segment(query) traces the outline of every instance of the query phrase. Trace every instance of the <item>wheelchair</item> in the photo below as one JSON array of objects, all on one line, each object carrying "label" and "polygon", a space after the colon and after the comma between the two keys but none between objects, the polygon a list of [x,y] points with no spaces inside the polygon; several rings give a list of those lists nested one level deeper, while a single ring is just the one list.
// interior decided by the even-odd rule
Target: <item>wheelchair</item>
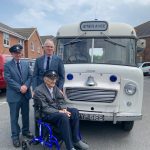
[{"label": "wheelchair", "polygon": [[50,150],[51,150],[54,146],[56,150],[60,150],[60,147],[63,142],[61,138],[61,136],[56,126],[57,125],[55,125],[51,123],[47,120],[46,121],[46,117],[43,117],[42,110],[42,106],[40,101],[36,99],[37,100],[33,99],[34,103],[33,107],[34,107],[35,126],[35,135],[33,139],[29,140],[23,140],[22,143],[22,150],[30,150],[32,145],[40,144]]}]

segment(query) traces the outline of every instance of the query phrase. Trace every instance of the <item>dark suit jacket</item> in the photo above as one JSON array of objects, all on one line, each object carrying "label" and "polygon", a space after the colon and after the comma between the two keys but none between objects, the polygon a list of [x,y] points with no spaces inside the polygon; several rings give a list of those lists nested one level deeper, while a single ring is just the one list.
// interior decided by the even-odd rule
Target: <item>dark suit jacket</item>
[{"label": "dark suit jacket", "polygon": [[53,94],[54,98],[52,100],[52,97],[48,89],[45,84],[46,83],[43,83],[37,87],[36,88],[34,92],[34,94],[33,98],[35,103],[37,102],[35,101],[40,101],[40,103],[42,106],[42,112],[47,113],[45,114],[55,113],[53,112],[58,112],[60,108],[61,109],[66,108],[67,106],[64,100],[64,98],[61,92],[60,91],[60,90],[56,85],[53,89]]},{"label": "dark suit jacket", "polygon": [[[29,67],[29,63],[24,61],[20,61],[20,63],[22,74],[22,78],[21,78],[17,67],[14,60],[12,58],[12,60],[6,63],[4,67],[4,77],[7,83],[7,93],[6,91],[7,101],[10,102],[17,102],[21,100],[23,95],[24,97],[25,96],[28,101],[31,97],[31,93],[30,88],[32,78],[31,71]],[[25,84],[28,88],[27,92],[24,94],[23,94],[20,92],[20,88],[22,84]]]},{"label": "dark suit jacket", "polygon": [[[32,84],[33,90],[39,85],[42,83],[43,83],[43,75],[46,70],[44,68],[44,63],[45,55],[42,56],[36,59],[34,70],[33,75],[33,82]],[[50,70],[54,70],[58,73],[59,77],[58,82],[56,84],[60,90],[61,88],[62,90],[64,83],[65,77],[64,77],[65,75],[64,66],[63,62],[60,57],[59,57],[55,55],[53,55],[52,58],[50,68]]]}]

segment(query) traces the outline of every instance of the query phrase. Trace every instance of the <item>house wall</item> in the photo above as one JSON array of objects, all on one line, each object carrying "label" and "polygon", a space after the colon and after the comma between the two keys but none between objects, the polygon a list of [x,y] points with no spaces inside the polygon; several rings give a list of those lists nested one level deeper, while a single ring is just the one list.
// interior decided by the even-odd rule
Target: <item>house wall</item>
[{"label": "house wall", "polygon": [[150,62],[150,37],[144,39],[146,39],[146,47],[144,51],[143,52],[143,56],[142,54],[143,58],[143,62],[148,61]]},{"label": "house wall", "polygon": [[[3,44],[3,32],[0,32],[0,54],[10,54],[9,49],[10,47],[16,44],[18,44],[20,39],[17,37],[15,37],[11,35],[9,35],[10,41],[9,39],[10,45],[11,46],[5,47]],[[24,58],[24,54],[23,52],[23,56]]]},{"label": "house wall", "polygon": [[[23,57],[30,58],[34,59],[33,58],[41,57],[39,56],[43,55],[43,51],[42,44],[40,40],[39,34],[38,33],[36,29],[30,36],[29,39],[25,40],[21,40],[23,41],[23,45],[24,49],[23,50]],[[6,46],[3,45],[3,31],[0,31],[0,54],[10,54],[9,52],[9,48],[14,45],[19,43],[20,39],[20,38],[14,36],[9,34],[9,36],[10,40],[9,38],[10,45],[6,47]],[[33,46],[33,47],[32,49],[31,42]]]},{"label": "house wall", "polygon": [[[42,43],[41,42],[38,35],[37,31],[35,31],[28,40],[25,41],[25,57],[32,58],[32,59],[34,58],[41,57],[39,56],[43,55]],[[32,48],[31,44],[32,45],[33,43],[34,47],[33,45],[34,48]]]}]

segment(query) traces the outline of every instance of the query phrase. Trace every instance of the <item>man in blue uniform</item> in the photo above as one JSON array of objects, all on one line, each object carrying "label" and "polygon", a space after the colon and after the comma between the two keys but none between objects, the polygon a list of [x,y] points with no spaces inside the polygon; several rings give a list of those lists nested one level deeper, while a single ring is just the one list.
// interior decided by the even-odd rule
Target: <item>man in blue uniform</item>
[{"label": "man in blue uniform", "polygon": [[13,59],[5,64],[4,69],[4,77],[7,83],[7,90],[6,94],[7,100],[9,107],[10,111],[11,131],[11,135],[13,142],[14,147],[19,147],[20,145],[19,135],[20,133],[20,127],[18,123],[19,113],[21,109],[22,119],[22,134],[28,138],[32,138],[34,136],[30,133],[29,128],[29,99],[31,98],[31,94],[30,87],[32,77],[30,71],[28,62],[22,61],[20,59],[22,55],[22,51],[23,47],[21,45],[17,44],[17,45],[12,46],[9,50],[13,58]]}]

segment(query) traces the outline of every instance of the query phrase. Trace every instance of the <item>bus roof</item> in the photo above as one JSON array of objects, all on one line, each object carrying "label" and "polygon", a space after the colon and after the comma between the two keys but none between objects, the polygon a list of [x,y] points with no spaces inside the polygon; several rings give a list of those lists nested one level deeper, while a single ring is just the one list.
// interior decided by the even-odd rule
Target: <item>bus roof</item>
[{"label": "bus roof", "polygon": [[57,33],[57,37],[71,37],[76,36],[91,37],[95,36],[96,38],[97,36],[102,37],[107,35],[108,36],[119,37],[117,36],[126,37],[136,37],[136,33],[134,29],[131,25],[124,23],[108,23],[108,29],[105,31],[81,31],[80,26],[81,21],[80,23],[73,24],[67,25],[63,25],[65,26],[60,27]]}]

